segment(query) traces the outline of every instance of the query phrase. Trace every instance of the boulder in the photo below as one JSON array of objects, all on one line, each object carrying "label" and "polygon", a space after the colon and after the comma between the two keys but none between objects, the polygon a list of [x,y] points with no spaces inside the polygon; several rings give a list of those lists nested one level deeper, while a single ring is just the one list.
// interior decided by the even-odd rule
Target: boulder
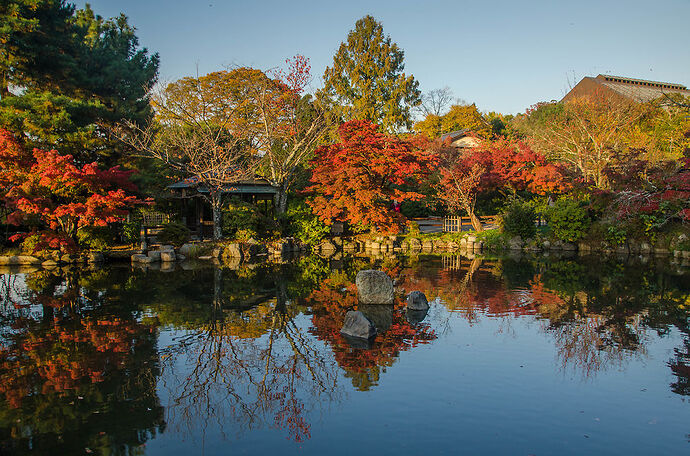
[{"label": "boulder", "polygon": [[161,252],[166,251],[174,251],[175,249],[173,245],[161,245],[159,249]]},{"label": "boulder", "polygon": [[60,261],[64,263],[72,263],[76,261],[76,258],[73,256],[68,254],[64,254],[60,257]]},{"label": "boulder", "polygon": [[[177,261],[182,261],[186,260],[187,257],[184,255],[180,254],[176,254],[175,257]],[[174,252],[173,253],[174,255]]]},{"label": "boulder", "polygon": [[45,268],[53,268],[57,267],[58,263],[55,261],[51,259],[50,259],[43,262],[42,265]]},{"label": "boulder", "polygon": [[240,244],[234,243],[227,245],[225,249],[223,250],[222,255],[225,257],[234,258],[238,258],[241,260],[243,257],[243,253]]},{"label": "boulder", "polygon": [[377,330],[371,321],[360,311],[348,311],[345,317],[344,323],[340,332],[346,336],[362,339],[369,339],[373,337],[377,334]]},{"label": "boulder", "polygon": [[174,251],[175,250],[166,250],[160,252],[160,261],[165,263],[166,262],[172,262],[176,261],[176,255]]},{"label": "boulder", "polygon": [[149,251],[147,254],[147,255],[153,262],[157,262],[161,261],[161,251]]},{"label": "boulder", "polygon": [[363,313],[366,318],[373,324],[377,332],[378,333],[382,333],[388,330],[393,323],[393,305],[363,305],[359,304],[358,310]]},{"label": "boulder", "polygon": [[188,256],[194,251],[198,248],[193,244],[188,243],[184,243],[179,249],[179,253],[184,254],[182,255]]},{"label": "boulder", "polygon": [[429,309],[428,301],[425,294],[420,291],[412,291],[407,297],[407,309],[412,310],[420,310],[425,311]]},{"label": "boulder", "polygon": [[515,236],[508,241],[508,246],[510,250],[522,250],[523,244],[522,238],[519,236]]},{"label": "boulder", "polygon": [[358,291],[358,295],[360,303],[365,304],[393,304],[394,300],[394,289],[392,281],[385,272],[377,270],[363,270],[358,272],[356,279],[356,284]]}]

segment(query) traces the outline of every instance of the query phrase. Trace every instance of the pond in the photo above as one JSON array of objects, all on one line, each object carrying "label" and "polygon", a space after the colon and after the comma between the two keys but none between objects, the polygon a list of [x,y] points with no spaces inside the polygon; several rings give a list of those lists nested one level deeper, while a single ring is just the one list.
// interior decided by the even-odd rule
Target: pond
[{"label": "pond", "polygon": [[[161,271],[115,264],[101,269],[71,269],[33,272],[4,270],[0,286],[0,454],[86,455],[296,454],[688,454],[690,442],[690,271],[664,258],[525,257],[495,258],[448,256],[325,259],[312,255],[281,264],[255,264],[233,269],[191,262]],[[359,269],[380,268],[396,279],[396,305],[361,308],[381,331],[372,344],[353,344],[339,334],[347,310],[357,306],[354,278]],[[408,313],[404,306],[404,292],[422,290],[432,303],[428,314]]]}]

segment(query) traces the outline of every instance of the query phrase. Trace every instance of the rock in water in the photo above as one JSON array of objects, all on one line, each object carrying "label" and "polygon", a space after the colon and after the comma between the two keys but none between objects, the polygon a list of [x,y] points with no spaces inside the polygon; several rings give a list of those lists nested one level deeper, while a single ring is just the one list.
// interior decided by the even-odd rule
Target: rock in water
[{"label": "rock in water", "polygon": [[363,304],[393,304],[394,300],[394,290],[392,281],[385,272],[376,270],[363,270],[358,272],[356,279],[356,284],[358,291],[359,302]]},{"label": "rock in water", "polygon": [[420,291],[413,291],[408,295],[407,300],[407,308],[410,310],[418,310],[425,311],[429,309],[428,301],[425,295]]},{"label": "rock in water", "polygon": [[348,311],[345,317],[344,324],[340,332],[346,336],[364,339],[368,339],[373,337],[377,334],[377,330],[371,321],[367,319],[363,313],[359,311]]},{"label": "rock in water", "polygon": [[394,305],[380,305],[382,304],[370,305],[360,304],[357,309],[363,313],[366,318],[374,325],[378,334],[386,333],[393,323]]},{"label": "rock in water", "polygon": [[415,325],[420,323],[424,320],[427,315],[428,311],[426,310],[412,310],[408,308],[406,312],[406,316],[407,320],[411,325]]}]

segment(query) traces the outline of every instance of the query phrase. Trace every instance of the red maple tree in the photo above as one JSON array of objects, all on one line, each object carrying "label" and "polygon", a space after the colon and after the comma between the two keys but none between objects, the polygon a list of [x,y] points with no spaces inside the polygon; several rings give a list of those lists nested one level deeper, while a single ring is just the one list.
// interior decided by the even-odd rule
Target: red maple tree
[{"label": "red maple tree", "polygon": [[565,184],[558,167],[548,162],[544,156],[535,152],[525,143],[504,138],[493,141],[484,141],[475,148],[467,150],[458,149],[445,143],[437,143],[432,147],[438,155],[440,164],[439,169],[440,178],[437,188],[439,197],[453,214],[464,210],[469,215],[475,231],[482,231],[482,226],[474,211],[478,193],[484,191],[497,190],[513,192],[525,190],[537,194],[557,193],[565,189]]},{"label": "red maple tree", "polygon": [[[126,190],[136,190],[130,179],[132,171],[124,171],[117,167],[101,170],[95,162],[78,167],[71,155],[60,155],[56,150],[46,151],[34,149],[32,154],[27,153],[8,132],[0,130],[0,177],[4,192],[3,197],[6,207],[10,212],[6,220],[11,224],[32,226],[41,230],[42,247],[74,249],[77,230],[85,226],[102,226],[121,220],[133,205],[141,203],[135,196],[127,194]],[[13,240],[24,237],[18,234]]]},{"label": "red maple tree", "polygon": [[424,146],[424,141],[421,137],[401,138],[380,133],[379,126],[368,121],[358,120],[344,123],[337,129],[342,142],[318,148],[312,161],[312,185],[307,190],[317,194],[310,204],[317,215],[328,225],[334,220],[348,222],[360,230],[374,228],[384,233],[396,233],[405,222],[405,217],[391,208],[392,201],[415,200],[423,198],[421,194],[410,189],[417,185],[422,177],[427,176],[436,156]]}]

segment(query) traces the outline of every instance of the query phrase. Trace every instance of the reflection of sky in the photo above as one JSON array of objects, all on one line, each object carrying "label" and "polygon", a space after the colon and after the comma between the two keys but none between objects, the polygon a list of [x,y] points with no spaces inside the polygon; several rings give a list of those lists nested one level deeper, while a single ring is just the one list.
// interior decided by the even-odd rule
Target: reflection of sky
[{"label": "reflection of sky", "polygon": [[[435,341],[401,353],[399,359],[382,374],[377,386],[366,392],[355,391],[341,369],[338,381],[339,387],[346,390],[342,400],[315,408],[308,416],[311,426],[311,438],[298,444],[285,440],[285,431],[266,428],[236,434],[237,425],[228,420],[223,429],[217,424],[191,435],[181,442],[170,421],[168,431],[147,444],[147,454],[185,455],[196,452],[202,443],[206,454],[223,454],[230,447],[235,453],[268,454],[279,448],[281,454],[634,454],[678,454],[687,448],[688,418],[690,411],[681,398],[668,392],[672,376],[665,364],[681,337],[675,329],[665,338],[651,337],[647,344],[647,357],[630,359],[624,366],[599,372],[586,380],[576,372],[560,370],[552,338],[541,321],[532,316],[511,317],[483,315],[480,321],[469,324],[465,319],[435,302],[428,318],[433,328],[450,323],[450,328]],[[310,322],[302,315],[295,320],[304,333]],[[315,347],[328,353],[328,347],[315,342]],[[165,393],[161,392],[162,404],[166,405]]]},{"label": "reflection of sky", "polygon": [[332,65],[332,56],[359,18],[369,13],[383,23],[384,30],[405,52],[406,72],[414,74],[424,91],[449,85],[457,97],[477,103],[480,110],[516,113],[539,101],[561,99],[570,81],[589,75],[604,73],[690,85],[690,30],[687,26],[690,4],[687,0],[661,0],[651,4],[644,0],[563,2],[544,0],[518,2],[503,0],[476,2],[441,0],[423,2],[404,0],[328,2],[305,1],[285,2],[274,0],[247,2],[220,0],[195,1],[141,0],[89,0],[96,13],[108,17],[124,12],[137,29],[142,45],[161,53],[161,79],[168,81],[195,74],[220,70],[224,65],[235,64],[267,69],[281,64],[285,58],[300,53],[310,58],[317,87],[326,65]]}]

